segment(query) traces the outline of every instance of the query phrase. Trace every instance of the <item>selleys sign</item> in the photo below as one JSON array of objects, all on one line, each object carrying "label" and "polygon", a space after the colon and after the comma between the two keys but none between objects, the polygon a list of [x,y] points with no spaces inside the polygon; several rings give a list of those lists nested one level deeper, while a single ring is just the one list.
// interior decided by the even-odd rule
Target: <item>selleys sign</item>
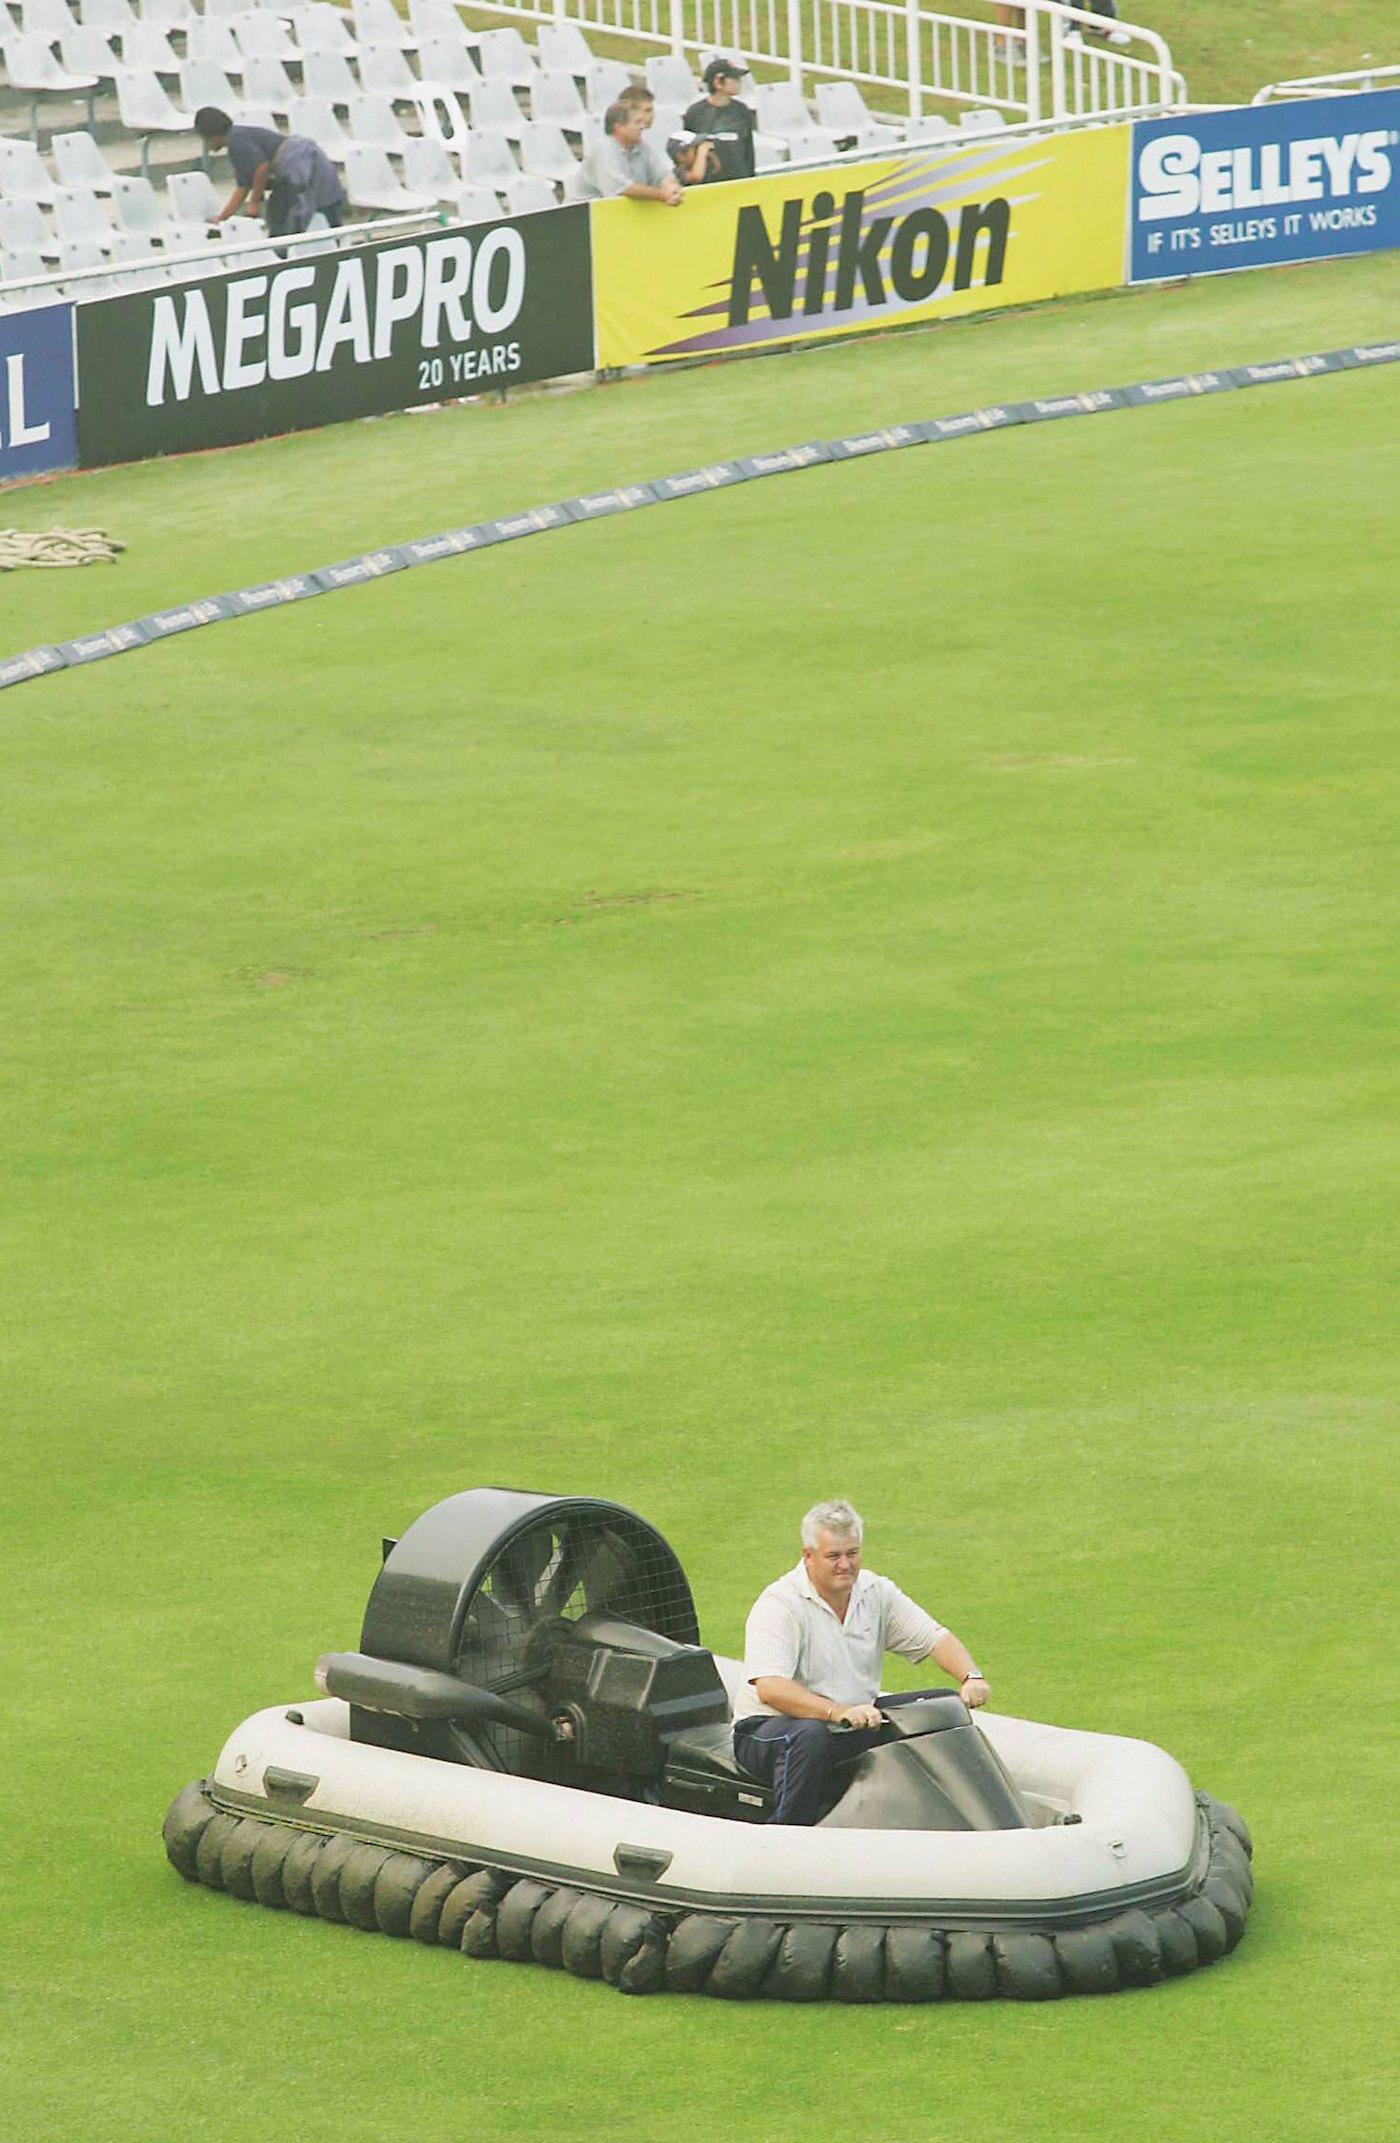
[{"label": "selleys sign", "polygon": [[1273,105],[1139,124],[1134,130],[1131,242],[1132,280],[1143,281],[1400,245],[1400,92],[1383,92]]}]

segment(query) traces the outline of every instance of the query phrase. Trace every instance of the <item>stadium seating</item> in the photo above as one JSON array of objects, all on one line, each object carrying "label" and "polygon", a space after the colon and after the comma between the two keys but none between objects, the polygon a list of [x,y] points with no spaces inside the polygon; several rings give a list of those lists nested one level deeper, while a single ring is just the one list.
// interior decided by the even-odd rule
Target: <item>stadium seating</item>
[{"label": "stadium seating", "polygon": [[403,158],[403,184],[410,191],[441,201],[452,200],[462,183],[462,174],[445,143],[436,137],[427,136],[409,139]]},{"label": "stadium seating", "polygon": [[68,243],[92,243],[106,251],[113,232],[112,218],[97,194],[85,188],[60,187],[56,190],[53,206],[54,222],[59,238]]},{"label": "stadium seating", "polygon": [[351,201],[361,206],[400,212],[425,212],[438,206],[435,194],[411,192],[394,175],[388,156],[382,148],[352,143],[347,153],[345,172],[346,189]]},{"label": "stadium seating", "polygon": [[495,191],[484,186],[468,184],[461,187],[454,196],[452,204],[457,220],[469,224],[499,220],[503,213],[500,201]]},{"label": "stadium seating", "polygon": [[814,91],[818,124],[843,143],[852,143],[859,148],[883,148],[897,145],[904,137],[904,128],[897,124],[876,118],[867,108],[862,93],[854,82],[818,83]]},{"label": "stadium seating", "polygon": [[248,105],[265,107],[284,119],[299,95],[283,63],[273,56],[250,56],[246,58],[242,88],[243,101]]},{"label": "stadium seating", "polygon": [[459,94],[469,94],[481,81],[480,71],[465,40],[456,36],[434,35],[424,37],[419,48],[419,73],[423,81],[443,86]]},{"label": "stadium seating", "polygon": [[35,144],[28,140],[0,138],[0,195],[10,199],[26,198],[45,203],[52,203],[56,189],[53,176]]},{"label": "stadium seating", "polygon": [[288,131],[312,138],[334,161],[343,162],[350,144],[349,137],[341,126],[331,102],[323,97],[303,96],[295,100],[288,115]]},{"label": "stadium seating", "polygon": [[582,82],[594,62],[594,57],[579,26],[571,23],[543,24],[538,26],[536,42],[539,64],[542,70],[570,74]]},{"label": "stadium seating", "polygon": [[558,195],[553,184],[545,178],[527,173],[520,173],[505,183],[505,193],[508,213],[513,216],[529,214],[551,209],[559,205]]},{"label": "stadium seating", "polygon": [[703,92],[687,61],[672,54],[648,57],[645,63],[645,81],[659,104],[672,104],[680,107],[682,111],[699,98]]},{"label": "stadium seating", "polygon": [[529,89],[539,70],[535,60],[519,31],[512,27],[485,30],[478,39],[478,57],[483,75],[490,79],[502,81],[516,88]]}]

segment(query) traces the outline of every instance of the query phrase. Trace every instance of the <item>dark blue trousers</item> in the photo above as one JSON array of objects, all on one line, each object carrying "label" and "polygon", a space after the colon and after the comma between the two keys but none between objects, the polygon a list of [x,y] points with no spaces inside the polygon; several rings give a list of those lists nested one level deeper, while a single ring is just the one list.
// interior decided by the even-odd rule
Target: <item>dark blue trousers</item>
[{"label": "dark blue trousers", "polygon": [[[774,1791],[775,1803],[770,1823],[809,1826],[816,1824],[833,1803],[831,1787],[835,1764],[860,1756],[880,1740],[881,1728],[834,1731],[823,1721],[798,1719],[782,1715],[758,1715],[735,1721],[734,1748],[739,1765]],[[886,1711],[936,1695],[949,1694],[944,1689],[881,1694],[876,1701]]]}]

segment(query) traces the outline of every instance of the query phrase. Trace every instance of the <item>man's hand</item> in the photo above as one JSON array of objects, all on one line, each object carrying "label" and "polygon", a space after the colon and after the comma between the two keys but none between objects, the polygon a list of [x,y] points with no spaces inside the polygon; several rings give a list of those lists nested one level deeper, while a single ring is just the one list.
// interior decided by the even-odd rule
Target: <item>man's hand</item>
[{"label": "man's hand", "polygon": [[884,1715],[875,1704],[856,1704],[848,1706],[833,1706],[832,1724],[838,1724],[859,1728],[878,1728],[885,1723]]},{"label": "man's hand", "polygon": [[678,179],[669,175],[660,182],[659,191],[665,205],[679,205],[683,197],[683,190]]},{"label": "man's hand", "polygon": [[970,1676],[961,1684],[960,1693],[963,1702],[970,1709],[980,1708],[989,1702],[990,1689],[985,1679],[979,1676]]}]

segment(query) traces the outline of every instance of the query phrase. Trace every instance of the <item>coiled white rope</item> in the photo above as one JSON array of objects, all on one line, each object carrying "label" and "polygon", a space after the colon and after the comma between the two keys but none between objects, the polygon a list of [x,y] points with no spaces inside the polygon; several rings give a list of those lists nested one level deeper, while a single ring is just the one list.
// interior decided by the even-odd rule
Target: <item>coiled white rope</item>
[{"label": "coiled white rope", "polygon": [[113,561],[125,546],[101,529],[55,529],[40,532],[0,528],[0,572],[27,566],[53,568]]}]

